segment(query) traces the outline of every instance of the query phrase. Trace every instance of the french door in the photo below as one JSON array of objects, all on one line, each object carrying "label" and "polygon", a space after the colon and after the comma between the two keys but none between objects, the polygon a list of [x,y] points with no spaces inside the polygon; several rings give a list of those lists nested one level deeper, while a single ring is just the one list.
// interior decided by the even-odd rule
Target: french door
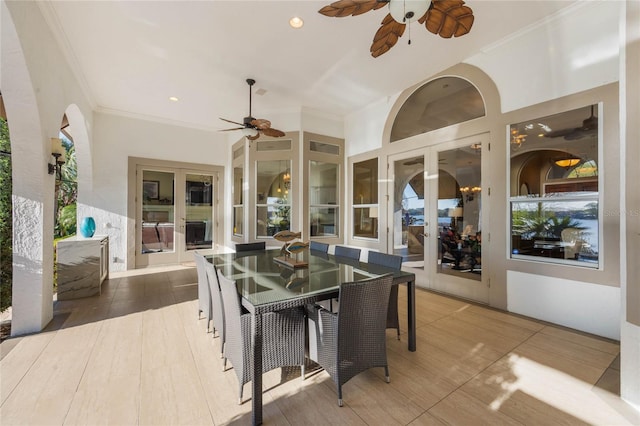
[{"label": "french door", "polygon": [[485,134],[473,137],[461,139],[391,156],[388,163],[389,201],[388,214],[390,226],[388,243],[390,252],[403,256],[403,266],[414,268],[417,275],[422,276],[430,289],[488,304],[489,293],[486,270],[483,278],[482,247],[482,234],[483,224],[488,216],[489,203],[483,203],[482,173],[483,163],[482,150],[488,139]]},{"label": "french door", "polygon": [[193,260],[193,251],[197,249],[210,249],[215,247],[216,235],[216,208],[218,177],[216,172],[202,170],[138,165],[136,176],[136,267],[187,262]]}]

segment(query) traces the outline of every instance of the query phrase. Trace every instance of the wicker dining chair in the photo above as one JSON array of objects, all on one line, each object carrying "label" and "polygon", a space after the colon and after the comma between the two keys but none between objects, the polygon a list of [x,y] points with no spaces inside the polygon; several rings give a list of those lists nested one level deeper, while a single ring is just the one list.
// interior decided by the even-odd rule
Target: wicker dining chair
[{"label": "wicker dining chair", "polygon": [[359,248],[355,248],[336,245],[335,248],[334,255],[337,257],[347,258],[350,259],[359,260],[361,251]]},{"label": "wicker dining chair", "polygon": [[329,248],[329,244],[316,241],[310,241],[310,244],[309,249],[312,251],[327,253]]},{"label": "wicker dining chair", "polygon": [[[397,331],[397,339],[400,340],[400,329],[398,309],[398,284],[392,286],[389,298],[389,302],[387,314],[387,328],[395,328]],[[370,251],[368,254],[368,263],[371,264],[378,265],[398,270],[400,270],[402,265],[403,260],[402,256],[379,252]]]},{"label": "wicker dining chair", "polygon": [[266,243],[263,241],[259,242],[245,243],[239,243],[235,245],[235,248],[236,252],[255,251],[261,250],[265,250],[266,248]]},{"label": "wicker dining chair", "polygon": [[[212,332],[215,338],[216,330],[220,341],[219,340],[221,352],[220,355],[224,359],[225,330],[224,315],[224,310],[222,302],[222,297],[218,280],[217,272],[215,267],[212,263],[205,260],[205,267],[208,284],[210,290],[212,318],[214,327]],[[225,360],[224,369],[226,366],[226,357]]]},{"label": "wicker dining chair", "polygon": [[339,406],[343,406],[342,387],[346,382],[358,374],[373,367],[383,367],[385,371],[385,380],[389,383],[389,373],[386,350],[386,320],[389,295],[393,280],[392,274],[372,279],[341,284],[339,292],[341,307],[338,313],[333,313],[317,305],[307,305],[309,346],[309,358],[325,369],[336,385]]},{"label": "wicker dining chair", "polygon": [[200,319],[202,314],[207,320],[207,332],[209,332],[209,328],[212,317],[211,314],[211,298],[209,292],[209,288],[205,268],[205,264],[208,263],[202,254],[196,251],[194,253],[194,259],[196,266],[198,285],[198,318]]},{"label": "wicker dining chair", "polygon": [[[262,373],[267,372],[275,368],[286,366],[299,366],[304,367],[305,349],[305,318],[303,308],[299,307],[268,313],[262,315]],[[242,314],[240,301],[236,286],[236,282],[227,278],[218,269],[218,281],[220,285],[223,303],[225,319],[225,357],[230,361],[237,376],[239,384],[239,404],[242,403],[243,388],[245,384],[252,380],[251,323],[251,314]]]}]

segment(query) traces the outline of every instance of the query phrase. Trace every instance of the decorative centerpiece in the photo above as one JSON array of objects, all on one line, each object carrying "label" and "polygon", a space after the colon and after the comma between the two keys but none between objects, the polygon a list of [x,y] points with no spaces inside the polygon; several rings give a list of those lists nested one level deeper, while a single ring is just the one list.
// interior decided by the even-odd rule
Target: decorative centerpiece
[{"label": "decorative centerpiece", "polygon": [[[284,242],[281,252],[281,256],[275,257],[274,260],[279,263],[292,268],[308,267],[308,262],[298,260],[297,254],[308,248],[309,243],[300,241],[290,242],[301,237],[301,232],[295,232],[288,230],[277,232],[273,237],[277,240]],[[290,257],[293,253],[294,258]]]}]

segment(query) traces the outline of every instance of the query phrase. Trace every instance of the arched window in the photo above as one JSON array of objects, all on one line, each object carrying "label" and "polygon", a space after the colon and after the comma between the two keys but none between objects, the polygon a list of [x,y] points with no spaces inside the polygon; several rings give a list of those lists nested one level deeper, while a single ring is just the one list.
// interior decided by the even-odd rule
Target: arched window
[{"label": "arched window", "polygon": [[427,83],[414,92],[404,103],[397,114],[392,127],[390,141],[393,142],[455,124],[471,120],[485,115],[485,109],[482,97],[478,90],[467,80],[457,77],[441,77]]}]

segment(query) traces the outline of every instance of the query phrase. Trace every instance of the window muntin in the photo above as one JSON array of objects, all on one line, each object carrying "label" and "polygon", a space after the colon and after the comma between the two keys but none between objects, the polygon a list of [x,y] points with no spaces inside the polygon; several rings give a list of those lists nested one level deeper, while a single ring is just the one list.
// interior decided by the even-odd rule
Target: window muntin
[{"label": "window muntin", "polygon": [[511,257],[591,267],[598,267],[600,246],[598,155],[599,151],[597,105],[590,105],[578,109],[511,125],[509,129],[511,150],[510,193],[511,227]]},{"label": "window muntin", "polygon": [[292,175],[291,174],[291,160],[273,160],[271,161],[257,161],[256,204],[256,218],[257,222],[256,237],[259,238],[271,237],[277,232],[290,229],[291,213],[291,203],[289,193],[291,186]]},{"label": "window muntin", "polygon": [[337,205],[339,190],[338,186],[339,182],[339,165],[335,163],[330,163],[311,160],[309,164],[310,229],[310,233],[311,237],[325,236],[336,237],[339,235],[339,208]]},{"label": "window muntin", "polygon": [[369,160],[358,162],[353,164],[353,224],[353,237],[366,238],[378,239],[378,159],[374,158]]}]

